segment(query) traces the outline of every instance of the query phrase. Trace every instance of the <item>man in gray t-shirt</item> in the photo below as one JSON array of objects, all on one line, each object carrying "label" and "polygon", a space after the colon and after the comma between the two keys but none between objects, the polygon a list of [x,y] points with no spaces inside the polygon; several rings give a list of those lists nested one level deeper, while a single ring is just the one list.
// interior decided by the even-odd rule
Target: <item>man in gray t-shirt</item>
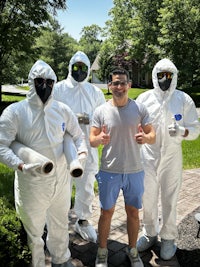
[{"label": "man in gray t-shirt", "polygon": [[140,156],[140,148],[134,138],[133,138],[138,131],[138,125],[141,123],[142,126],[149,124],[149,118],[147,110],[145,109],[143,105],[137,105],[135,101],[128,99],[126,105],[121,107],[113,106],[112,100],[109,101],[97,108],[94,116],[92,126],[98,129],[105,125],[108,132],[111,137],[110,142],[103,149],[102,153],[100,170],[109,172],[120,173],[135,173],[143,170],[141,163]]},{"label": "man in gray t-shirt", "polygon": [[138,267],[143,265],[136,248],[136,244],[139,226],[139,214],[138,210],[142,207],[142,197],[144,189],[143,183],[144,177],[144,173],[141,162],[140,155],[140,145],[146,143],[151,144],[155,142],[155,133],[153,128],[150,123],[148,113],[145,107],[141,104],[137,105],[135,101],[128,98],[128,92],[130,85],[128,73],[122,69],[116,69],[110,74],[109,88],[112,92],[112,99],[98,107],[94,113],[90,135],[90,143],[92,147],[97,147],[100,145],[104,145],[102,152],[100,171],[96,176],[99,189],[99,195],[101,206],[101,213],[98,224],[99,238],[99,246],[97,254],[95,266],[107,267],[107,258],[108,254],[107,245],[107,240],[109,233],[112,216],[114,212],[115,206],[120,191],[122,188],[125,204],[125,208],[127,215],[127,230],[129,242],[127,249],[127,254],[131,262],[131,266],[135,266],[136,262]]}]

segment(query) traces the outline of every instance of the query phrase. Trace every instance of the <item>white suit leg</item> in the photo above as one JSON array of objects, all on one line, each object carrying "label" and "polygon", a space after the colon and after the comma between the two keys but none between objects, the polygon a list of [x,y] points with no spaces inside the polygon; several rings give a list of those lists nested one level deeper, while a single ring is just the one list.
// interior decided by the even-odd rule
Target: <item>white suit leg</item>
[{"label": "white suit leg", "polygon": [[[29,247],[32,253],[32,267],[45,267],[44,242],[42,237],[46,220],[45,212],[48,207],[48,203],[44,197],[37,197],[40,195],[38,191],[33,188],[33,186],[30,189],[26,184],[27,179],[23,180],[20,176],[20,185],[18,183],[18,179],[16,176],[15,183],[15,200],[16,210],[19,215],[27,234]],[[21,187],[19,191],[19,186]],[[23,205],[20,204],[23,203]]]},{"label": "white suit leg", "polygon": [[162,162],[162,169],[160,170],[160,174],[162,178],[161,183],[161,197],[162,207],[163,221],[163,225],[160,232],[160,237],[168,240],[177,238],[176,213],[178,196],[180,189],[182,181],[182,156],[181,147],[173,150],[168,153],[168,155],[165,155],[165,162]]},{"label": "white suit leg", "polygon": [[69,248],[68,249],[69,243],[68,220],[68,213],[70,208],[71,200],[71,192],[70,179],[67,179],[67,183],[60,185],[56,192],[52,202],[53,203],[48,210],[47,215],[47,227],[48,231],[47,238],[47,246],[51,255],[53,263],[58,264],[63,263],[69,260],[71,254]]},{"label": "white suit leg", "polygon": [[74,180],[76,187],[75,204],[74,209],[76,214],[79,219],[87,220],[91,217],[92,213],[92,202],[94,198],[94,186],[95,176],[95,172],[89,171],[87,171],[86,167],[83,174],[82,178],[78,178],[74,179]]},{"label": "white suit leg", "polygon": [[[45,265],[44,245],[44,242],[42,238],[34,237],[26,226],[25,225],[25,229],[27,233],[28,240],[28,244],[32,254],[32,267],[44,267]],[[43,229],[44,231],[44,228]]]}]

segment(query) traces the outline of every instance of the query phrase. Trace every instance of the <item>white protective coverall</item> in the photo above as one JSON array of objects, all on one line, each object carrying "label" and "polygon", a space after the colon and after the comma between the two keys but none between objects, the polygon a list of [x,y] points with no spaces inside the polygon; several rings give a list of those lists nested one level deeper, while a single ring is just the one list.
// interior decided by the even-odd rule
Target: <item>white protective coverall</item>
[{"label": "white protective coverall", "polygon": [[[173,63],[168,59],[161,59],[154,67],[152,73],[152,78],[154,89],[146,92],[139,95],[136,101],[144,104],[147,108],[152,120],[152,124],[155,128],[156,132],[156,143],[152,145],[144,144],[141,149],[145,173],[145,178],[144,182],[145,188],[143,198],[144,216],[143,214],[144,234],[148,236],[155,236],[159,234],[161,238],[168,240],[174,239],[177,235],[176,218],[176,208],[179,190],[180,190],[182,178],[182,152],[181,143],[183,139],[190,140],[196,139],[199,134],[199,128],[198,117],[195,105],[190,96],[183,92],[176,89],[177,83],[177,69]],[[179,125],[184,127],[189,130],[189,135],[185,138],[181,136],[170,136],[168,130],[168,126],[172,124],[172,117],[176,114],[181,114],[182,118],[178,123]],[[158,82],[157,73],[164,71],[172,72],[173,76],[170,87],[167,91],[162,91],[159,86]],[[158,209],[159,189],[161,192],[162,216],[162,221],[163,225],[159,233]]]},{"label": "white protective coverall", "polygon": [[[95,175],[98,170],[98,152],[97,148],[90,147],[89,140],[90,125],[94,110],[100,105],[105,102],[104,96],[101,90],[87,81],[89,77],[90,71],[90,62],[86,54],[78,50],[71,59],[69,63],[69,73],[67,79],[58,82],[55,86],[54,94],[54,98],[59,101],[63,102],[69,106],[73,110],[75,114],[81,114],[88,113],[90,122],[87,124],[81,123],[80,126],[85,134],[88,151],[87,161],[86,162],[82,178],[74,179],[76,187],[75,205],[74,208],[76,214],[79,219],[86,220],[91,217],[92,213],[92,203],[94,196],[94,187]],[[88,71],[87,76],[82,82],[78,82],[73,79],[72,74],[72,65],[77,62],[82,62],[88,67]]]},{"label": "white protective coverall", "polygon": [[[70,177],[67,176],[67,166],[65,156],[63,152],[63,140],[66,133],[71,135],[79,152],[87,150],[85,144],[84,135],[80,128],[76,117],[69,107],[53,99],[51,95],[44,105],[35,90],[34,80],[37,76],[46,79],[53,79],[56,83],[56,75],[50,66],[39,59],[33,66],[29,74],[28,80],[30,88],[26,99],[8,106],[3,112],[0,118],[0,161],[15,170],[15,199],[16,209],[22,221],[28,236],[28,243],[32,253],[32,267],[45,267],[44,243],[42,237],[45,224],[47,224],[48,233],[47,240],[47,246],[52,258],[52,263],[59,264],[69,261],[70,253],[68,246],[69,242],[68,225],[67,219],[71,201],[71,194]],[[55,170],[51,175],[40,175],[34,176],[24,173],[18,169],[18,165],[24,162],[17,157],[9,147],[13,140],[20,142],[38,152],[53,161]]]}]

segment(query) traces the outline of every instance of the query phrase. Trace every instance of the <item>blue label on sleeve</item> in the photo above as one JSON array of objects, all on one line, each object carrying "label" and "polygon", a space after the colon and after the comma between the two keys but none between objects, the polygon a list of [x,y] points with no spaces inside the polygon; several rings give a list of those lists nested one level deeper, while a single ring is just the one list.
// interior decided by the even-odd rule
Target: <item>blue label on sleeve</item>
[{"label": "blue label on sleeve", "polygon": [[182,115],[180,114],[175,114],[174,117],[176,121],[180,121],[182,119]]}]

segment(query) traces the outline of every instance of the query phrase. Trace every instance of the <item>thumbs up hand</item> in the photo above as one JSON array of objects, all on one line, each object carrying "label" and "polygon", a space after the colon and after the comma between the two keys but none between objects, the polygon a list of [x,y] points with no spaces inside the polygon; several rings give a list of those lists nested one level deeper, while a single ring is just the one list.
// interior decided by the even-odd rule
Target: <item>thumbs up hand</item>
[{"label": "thumbs up hand", "polygon": [[169,135],[172,137],[179,136],[183,136],[185,135],[185,131],[186,129],[178,124],[173,116],[172,119],[173,123],[172,124],[168,126]]},{"label": "thumbs up hand", "polygon": [[138,127],[138,132],[139,133],[135,134],[135,139],[138,144],[144,144],[145,142],[145,134],[142,128],[141,124],[139,124]]},{"label": "thumbs up hand", "polygon": [[107,126],[105,125],[103,125],[102,128],[101,128],[103,133],[107,133]]},{"label": "thumbs up hand", "polygon": [[106,133],[108,132],[107,130],[107,126],[105,125],[103,125],[101,129],[101,131],[99,135],[100,140],[99,138],[100,144],[107,145],[110,141],[110,135]]}]

